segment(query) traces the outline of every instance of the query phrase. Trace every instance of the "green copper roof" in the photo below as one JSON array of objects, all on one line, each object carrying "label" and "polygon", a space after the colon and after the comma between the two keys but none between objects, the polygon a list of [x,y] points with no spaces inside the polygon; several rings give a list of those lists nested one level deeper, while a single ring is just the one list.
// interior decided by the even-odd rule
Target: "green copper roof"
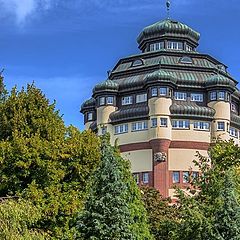
[{"label": "green copper roof", "polygon": [[93,90],[93,93],[105,91],[111,91],[116,92],[118,91],[118,87],[119,87],[118,83],[115,82],[109,79],[108,79],[104,81],[103,82],[96,85]]},{"label": "green copper roof", "polygon": [[177,21],[169,20],[171,19],[167,19],[158,22],[143,29],[143,30],[138,37],[137,41],[140,45],[142,41],[167,35],[170,36],[186,37],[190,38],[197,43],[200,38],[200,34],[191,28],[184,24]]},{"label": "green copper roof", "polygon": [[159,70],[158,70],[154,72],[149,74],[145,77],[145,81],[146,83],[155,82],[167,82],[174,83],[174,85],[177,81],[177,80],[174,75],[167,71],[161,69]]},{"label": "green copper roof", "polygon": [[240,127],[240,116],[239,116],[235,114],[231,114],[231,123],[237,126],[238,127]]},{"label": "green copper roof", "polygon": [[138,104],[134,106],[127,106],[122,108],[117,111],[116,111],[111,114],[110,113],[110,118],[112,122],[119,122],[129,120],[133,120],[135,119],[148,117],[149,109],[148,105],[144,104]]},{"label": "green copper roof", "polygon": [[211,108],[207,107],[199,106],[195,103],[183,102],[179,103],[173,103],[175,104],[171,105],[170,110],[172,114],[172,115],[179,116],[191,116],[202,117],[206,117],[213,118],[214,114],[215,114],[215,110]]},{"label": "green copper roof", "polygon": [[214,75],[210,77],[206,80],[206,85],[207,87],[216,86],[223,86],[230,87],[228,86],[235,88],[236,84],[232,80],[221,75]]},{"label": "green copper roof", "polygon": [[96,100],[94,98],[90,98],[92,99],[86,100],[81,106],[81,110],[79,111],[83,113],[85,110],[92,108],[95,108]]}]

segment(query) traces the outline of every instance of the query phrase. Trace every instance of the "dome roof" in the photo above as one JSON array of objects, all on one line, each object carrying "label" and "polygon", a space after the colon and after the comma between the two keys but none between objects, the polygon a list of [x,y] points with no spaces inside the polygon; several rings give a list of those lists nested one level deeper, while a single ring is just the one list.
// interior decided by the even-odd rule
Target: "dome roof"
[{"label": "dome roof", "polygon": [[93,98],[86,100],[81,106],[81,111],[79,112],[83,112],[82,113],[86,111],[88,109],[90,109],[95,108],[96,100]]},{"label": "dome roof", "polygon": [[117,92],[119,87],[118,83],[117,83],[112,80],[108,79],[98,84],[94,87],[93,92],[94,93],[105,91],[108,91]]},{"label": "dome roof", "polygon": [[200,38],[200,34],[191,28],[184,24],[170,19],[166,19],[144,28],[143,30],[140,34],[137,39],[137,41],[140,45],[144,40],[146,40],[163,36],[168,36],[185,37],[189,38],[195,42],[197,43],[198,42]]},{"label": "dome roof", "polygon": [[236,84],[232,80],[221,75],[214,75],[210,77],[206,80],[206,85],[207,87],[218,86],[224,86],[231,87],[235,88]]},{"label": "dome roof", "polygon": [[148,74],[145,78],[145,83],[160,82],[167,82],[175,84],[177,81],[177,80],[174,75],[164,70],[160,69],[161,70],[158,70],[152,73]]}]

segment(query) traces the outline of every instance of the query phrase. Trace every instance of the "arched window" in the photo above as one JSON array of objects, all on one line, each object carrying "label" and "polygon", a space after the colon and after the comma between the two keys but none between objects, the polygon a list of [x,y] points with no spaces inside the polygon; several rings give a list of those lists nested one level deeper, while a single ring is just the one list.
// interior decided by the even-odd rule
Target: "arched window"
[{"label": "arched window", "polygon": [[131,67],[134,67],[144,65],[144,63],[142,59],[136,59],[138,60],[134,60],[132,63]]},{"label": "arched window", "polygon": [[193,64],[193,61],[191,57],[185,56],[181,58],[179,62],[182,63]]}]

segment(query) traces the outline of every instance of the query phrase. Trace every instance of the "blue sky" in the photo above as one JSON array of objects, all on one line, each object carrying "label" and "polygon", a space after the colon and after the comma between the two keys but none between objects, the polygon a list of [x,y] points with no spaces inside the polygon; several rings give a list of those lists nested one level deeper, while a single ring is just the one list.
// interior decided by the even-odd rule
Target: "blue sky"
[{"label": "blue sky", "polygon": [[[0,0],[1,11],[0,18],[0,67],[5,69],[5,83],[10,90],[16,84],[19,88],[33,81],[46,95],[51,101],[55,99],[67,125],[72,124],[83,130],[83,120],[79,110],[81,103],[91,96],[92,89],[95,84],[106,79],[107,71],[113,68],[119,58],[139,52],[136,41],[136,37],[144,27],[162,19],[166,18],[165,0]],[[182,21],[201,33],[200,45],[198,50],[203,53],[208,53],[229,66],[229,71],[236,79],[240,81],[240,32],[239,28],[240,18],[240,7],[239,0],[172,0],[171,18]]]}]

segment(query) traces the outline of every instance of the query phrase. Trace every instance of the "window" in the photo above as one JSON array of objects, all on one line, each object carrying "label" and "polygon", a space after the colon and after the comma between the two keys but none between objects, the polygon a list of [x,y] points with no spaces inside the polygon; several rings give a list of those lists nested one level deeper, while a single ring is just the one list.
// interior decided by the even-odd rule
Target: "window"
[{"label": "window", "polygon": [[116,126],[115,127],[115,134],[125,133],[128,132],[128,124],[124,124]]},{"label": "window", "polygon": [[187,95],[188,94],[181,92],[175,92],[174,95],[175,100],[184,100],[185,102]]},{"label": "window", "polygon": [[132,67],[140,66],[144,64],[142,59],[138,59],[132,62]]},{"label": "window", "polygon": [[167,48],[169,49],[178,50],[183,50],[183,44],[184,43],[180,42],[169,41],[167,44]]},{"label": "window", "polygon": [[143,179],[143,183],[145,184],[148,184],[149,182],[149,173],[143,173],[143,177],[142,175]]},{"label": "window", "polygon": [[162,49],[164,49],[164,42],[163,41],[161,42],[150,44],[150,51],[154,51]]},{"label": "window", "polygon": [[183,183],[189,183],[189,172],[183,172]]},{"label": "window", "polygon": [[111,96],[112,97],[107,97],[107,101],[106,99],[107,103],[108,104],[113,104],[114,100],[115,99]]},{"label": "window", "polygon": [[193,47],[187,44],[186,47],[186,51],[193,51]]},{"label": "window", "polygon": [[232,127],[230,127],[229,134],[230,132],[230,136],[237,138],[238,138],[238,130]]},{"label": "window", "polygon": [[173,183],[180,183],[180,172],[178,171],[174,171],[172,175],[172,179]]},{"label": "window", "polygon": [[188,64],[192,64],[193,62],[192,58],[188,57],[189,56],[185,56],[180,59],[180,63]]},{"label": "window", "polygon": [[172,122],[172,126],[173,128],[184,129],[189,129],[190,125],[190,122],[187,120],[173,120]]},{"label": "window", "polygon": [[224,131],[225,129],[225,123],[223,122],[217,122],[217,130]]},{"label": "window", "polygon": [[152,87],[151,92],[152,97],[158,96],[158,89],[157,88],[153,88]]},{"label": "window", "polygon": [[87,120],[89,121],[93,120],[93,112],[92,114],[91,112],[87,114]]},{"label": "window", "polygon": [[208,122],[194,122],[194,129],[203,130],[209,130],[210,128],[210,123]]},{"label": "window", "polygon": [[152,128],[157,127],[157,118],[153,118],[151,119],[152,123],[152,127],[154,127]]},{"label": "window", "polygon": [[196,180],[198,178],[199,174],[199,173],[194,171],[193,173],[192,171],[192,176],[193,180]]},{"label": "window", "polygon": [[134,173],[133,176],[137,184],[139,184],[140,176],[139,178],[139,173]]},{"label": "window", "polygon": [[99,102],[100,107],[101,106],[105,104],[105,97],[100,97]]},{"label": "window", "polygon": [[160,118],[160,126],[163,127],[167,127],[167,125],[168,119],[166,118]]},{"label": "window", "polygon": [[238,113],[237,106],[235,103],[231,103],[231,111],[237,113]]},{"label": "window", "polygon": [[220,91],[219,93],[218,91],[218,99],[221,100],[225,100],[225,92],[224,91]]},{"label": "window", "polygon": [[198,94],[192,93],[191,96],[191,101],[198,102],[203,102],[203,94]]},{"label": "window", "polygon": [[133,103],[133,97],[131,96],[125,96],[127,97],[123,97],[122,100],[122,105],[129,105]]},{"label": "window", "polygon": [[147,94],[145,93],[146,94],[141,94],[136,96],[136,103],[146,102],[147,100]]},{"label": "window", "polygon": [[166,96],[167,94],[167,88],[165,87],[160,87],[159,92],[160,96]]},{"label": "window", "polygon": [[214,90],[214,92],[210,92],[210,100],[216,100],[217,98],[217,94]]},{"label": "window", "polygon": [[102,127],[101,131],[102,129],[102,135],[105,135],[107,132],[107,127]]},{"label": "window", "polygon": [[132,131],[137,131],[146,130],[148,127],[147,121],[141,121],[143,122],[138,122],[132,123]]}]

